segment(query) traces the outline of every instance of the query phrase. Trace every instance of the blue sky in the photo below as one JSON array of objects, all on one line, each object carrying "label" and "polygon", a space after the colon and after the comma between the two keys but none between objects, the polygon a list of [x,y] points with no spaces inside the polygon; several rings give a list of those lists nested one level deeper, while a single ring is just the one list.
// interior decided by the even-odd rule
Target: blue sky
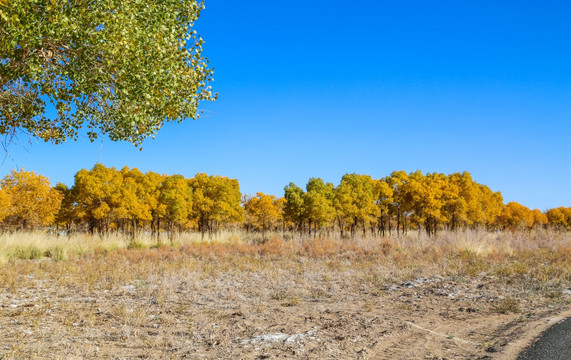
[{"label": "blue sky", "polygon": [[206,117],[164,127],[154,140],[145,141],[143,152],[127,143],[100,142],[90,143],[86,138],[58,146],[25,139],[8,147],[9,154],[0,167],[0,175],[17,166],[48,176],[54,184],[61,181],[71,186],[75,172],[101,162],[108,166],[127,166],[169,174],[177,173],[190,177],[200,171],[239,179],[243,193],[265,192],[281,196],[285,185],[292,181],[303,187],[311,175],[337,184],[344,173],[358,172],[380,178],[395,170],[451,173],[468,170],[475,180],[502,192],[505,201],[516,201],[536,209],[571,205],[571,3],[564,1],[350,1],[208,1],[196,28],[205,40],[205,54],[215,68],[214,89],[220,94],[217,102],[202,104]]}]

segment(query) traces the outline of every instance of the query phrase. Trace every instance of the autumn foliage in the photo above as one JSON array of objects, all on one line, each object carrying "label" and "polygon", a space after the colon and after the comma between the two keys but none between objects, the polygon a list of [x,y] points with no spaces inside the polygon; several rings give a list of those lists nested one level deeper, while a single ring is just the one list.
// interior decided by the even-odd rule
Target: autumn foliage
[{"label": "autumn foliage", "polygon": [[293,183],[287,185],[281,198],[259,192],[255,196],[241,195],[238,180],[198,173],[194,178],[150,172],[144,173],[135,168],[109,168],[97,163],[91,170],[83,169],[76,173],[74,185],[70,188],[61,183],[52,188],[47,178],[33,172],[13,171],[0,182],[0,220],[4,229],[12,230],[48,227],[68,232],[83,231],[104,233],[114,231],[133,235],[145,231],[157,236],[162,233],[172,235],[182,231],[217,232],[222,229],[242,227],[249,231],[258,231],[293,230],[311,235],[337,231],[344,237],[352,237],[359,232],[382,235],[406,233],[411,230],[424,231],[431,235],[441,230],[476,228],[491,230],[523,230],[547,226],[561,230],[571,230],[571,208],[560,207],[545,211],[533,210],[515,202],[503,203],[502,194],[474,181],[468,172],[449,174],[396,171],[381,179],[374,179],[367,175],[345,174],[337,186],[317,178],[310,178],[304,189]]},{"label": "autumn foliage", "polygon": [[4,225],[8,225],[13,227],[26,230],[36,227],[47,226],[53,223],[60,208],[63,196],[61,192],[51,187],[48,179],[37,173],[22,171],[13,171],[0,182],[1,186],[0,193],[0,217],[3,221]]}]

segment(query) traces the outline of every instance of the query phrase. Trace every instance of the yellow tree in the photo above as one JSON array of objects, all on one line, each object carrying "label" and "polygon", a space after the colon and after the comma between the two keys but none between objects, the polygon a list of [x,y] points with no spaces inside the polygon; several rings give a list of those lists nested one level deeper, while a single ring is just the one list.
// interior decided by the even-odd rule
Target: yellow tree
[{"label": "yellow tree", "polygon": [[241,195],[238,180],[220,176],[210,176],[200,173],[190,180],[190,184],[193,192],[193,204],[192,209],[193,217],[198,225],[199,230],[203,235],[207,231],[212,232],[219,229],[221,225],[226,225],[240,223],[244,222],[244,210],[241,205]]},{"label": "yellow tree", "polygon": [[108,231],[113,224],[116,210],[120,207],[121,199],[121,187],[123,184],[123,178],[121,173],[114,168],[108,168],[101,164],[97,164],[90,170],[83,169],[76,173],[74,186],[71,190],[74,192],[76,201],[74,210],[76,217],[87,224],[91,233],[97,229],[99,232]]},{"label": "yellow tree", "polygon": [[167,229],[172,238],[174,230],[181,230],[189,221],[193,204],[193,193],[188,180],[181,175],[172,175],[165,178],[160,189],[159,203],[163,210],[163,218],[167,225]]},{"label": "yellow tree", "polygon": [[62,194],[62,202],[55,221],[56,226],[65,228],[65,230],[69,232],[74,221],[74,207],[75,197],[73,191],[66,186],[66,185],[62,183],[57,183],[55,189]]},{"label": "yellow tree", "polygon": [[560,229],[565,229],[571,226],[571,208],[560,207],[554,208],[548,210],[546,214],[549,224],[553,227]]},{"label": "yellow tree", "polygon": [[473,181],[471,175],[467,171],[462,173],[455,173],[448,176],[447,181],[447,185],[443,192],[444,202],[443,214],[444,212],[450,229],[454,230],[458,227],[464,227],[473,225],[482,222],[484,215],[481,204],[479,202],[479,193],[480,189],[477,183]]},{"label": "yellow tree", "polygon": [[516,202],[510,202],[503,208],[499,218],[500,223],[504,228],[515,229],[521,229],[532,228],[534,224],[534,215],[530,209]]},{"label": "yellow tree", "polygon": [[459,180],[460,190],[460,197],[466,202],[466,218],[463,224],[460,225],[475,227],[484,223],[486,216],[494,216],[493,211],[498,211],[503,205],[503,199],[500,192],[492,192],[489,202],[489,206],[496,207],[496,210],[490,209],[487,215],[480,201],[480,198],[482,189],[480,185],[472,180],[471,175],[467,172],[463,172]]},{"label": "yellow tree", "polygon": [[424,175],[419,171],[409,173],[407,181],[403,184],[402,189],[405,209],[409,211],[409,217],[412,223],[416,224],[417,228],[420,229],[424,224],[425,220],[425,216],[424,212],[426,207],[428,206],[427,201],[429,201],[430,194],[430,190],[427,185],[427,181]]},{"label": "yellow tree", "polygon": [[[406,185],[408,181],[408,174],[404,171],[393,171],[391,174],[386,180],[393,192],[393,202],[389,206],[389,212],[396,217],[397,235],[399,234],[400,226],[402,222],[402,229],[403,235],[406,225],[406,219],[405,214],[409,205],[407,202]],[[391,230],[391,225],[389,220],[389,234]]]},{"label": "yellow tree", "polygon": [[339,224],[340,230],[343,236],[344,229],[349,228],[351,235],[353,235],[360,224],[364,234],[371,223],[375,222],[378,216],[378,209],[375,203],[375,197],[373,191],[373,180],[369,175],[347,174],[342,177],[340,184],[335,189],[334,205],[337,211],[337,217]]},{"label": "yellow tree", "polygon": [[8,195],[4,189],[0,187],[0,222],[2,222],[9,214],[10,200]]},{"label": "yellow tree", "polygon": [[568,229],[571,228],[571,207],[564,207],[563,210],[562,210],[565,216],[567,227]]},{"label": "yellow tree", "polygon": [[419,231],[423,226],[429,235],[433,235],[437,231],[439,224],[446,221],[446,217],[442,211],[444,207],[443,195],[447,185],[447,180],[446,175],[435,173],[424,175],[419,171],[409,174],[407,183],[404,185],[404,189],[407,208],[410,212],[410,218],[416,225]]},{"label": "yellow tree", "polygon": [[145,175],[136,168],[130,169],[126,166],[121,169],[122,185],[120,191],[118,207],[114,210],[114,215],[121,225],[122,230],[125,232],[129,231],[133,236],[137,234],[139,228],[149,223],[152,219],[151,209],[147,201],[147,193],[148,189],[144,181]]},{"label": "yellow tree", "polygon": [[423,199],[424,207],[423,211],[424,225],[426,230],[429,235],[434,235],[438,229],[439,224],[447,222],[447,219],[442,210],[444,205],[444,193],[448,182],[447,177],[443,174],[437,173],[427,174],[425,178],[424,193],[425,198]]},{"label": "yellow tree", "polygon": [[39,226],[49,226],[54,222],[62,200],[63,196],[60,192],[50,186],[49,180],[45,177],[34,172],[27,172],[22,169],[19,172],[14,170],[1,181],[1,186],[9,201],[7,221],[12,224],[18,226],[23,229],[28,229]]},{"label": "yellow tree", "polygon": [[247,198],[244,204],[244,207],[247,225],[252,228],[261,230],[264,235],[267,230],[271,230],[273,228],[279,223],[281,216],[281,212],[280,203],[276,197],[272,195],[267,195],[258,191],[256,196]]},{"label": "yellow tree", "polygon": [[534,209],[533,211],[532,209],[533,219],[534,217],[533,227],[544,227],[549,223],[547,215],[539,210],[540,209]]},{"label": "yellow tree", "polygon": [[484,185],[479,185],[479,191],[478,193],[479,197],[478,202],[480,203],[482,216],[481,219],[481,224],[486,226],[489,229],[496,228],[498,225],[501,226],[500,220],[499,218],[502,212],[504,206],[503,202],[503,198],[500,192],[494,192]]},{"label": "yellow tree", "polygon": [[384,236],[387,224],[390,222],[389,211],[389,207],[392,202],[393,204],[393,196],[394,192],[387,181],[387,177],[382,179],[373,181],[373,188],[374,198],[376,199],[375,203],[379,209],[378,230],[381,235]]},{"label": "yellow tree", "polygon": [[166,215],[166,205],[160,202],[161,189],[164,181],[166,180],[167,176],[163,174],[163,175],[151,171],[147,171],[142,179],[143,187],[145,190],[145,199],[144,201],[148,207],[151,215],[151,234],[156,235],[159,242],[160,242],[160,219]]},{"label": "yellow tree", "polygon": [[278,221],[281,227],[282,231],[286,229],[286,221],[284,216],[285,212],[286,199],[283,197],[281,197],[276,199],[275,203],[279,210],[279,216]]}]

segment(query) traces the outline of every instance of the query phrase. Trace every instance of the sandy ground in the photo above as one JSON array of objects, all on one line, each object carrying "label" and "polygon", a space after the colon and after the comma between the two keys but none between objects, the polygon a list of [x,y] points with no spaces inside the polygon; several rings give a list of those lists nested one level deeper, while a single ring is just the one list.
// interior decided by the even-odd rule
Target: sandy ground
[{"label": "sandy ground", "polygon": [[[32,262],[11,275],[15,277],[9,283],[5,277],[0,294],[0,359],[40,358],[63,359],[97,358],[106,359],[169,359],[174,358],[243,359],[513,359],[538,334],[570,310],[569,289],[554,289],[550,296],[536,296],[528,290],[536,285],[482,274],[473,277],[445,276],[417,272],[391,277],[391,271],[380,264],[353,264],[350,260],[262,259],[253,258],[227,260],[192,258],[174,261],[168,268],[157,262],[111,262],[119,259],[84,261],[80,259],[60,264],[49,261]],[[1,276],[11,276],[6,269]]]}]

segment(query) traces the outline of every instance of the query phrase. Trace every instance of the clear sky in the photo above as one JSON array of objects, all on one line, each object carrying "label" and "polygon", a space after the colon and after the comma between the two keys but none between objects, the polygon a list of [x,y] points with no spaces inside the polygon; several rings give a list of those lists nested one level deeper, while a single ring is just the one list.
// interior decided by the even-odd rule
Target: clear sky
[{"label": "clear sky", "polygon": [[108,166],[127,166],[169,174],[176,173],[191,177],[200,171],[239,179],[243,193],[263,192],[282,196],[284,186],[292,181],[303,187],[312,175],[337,184],[344,173],[358,172],[380,178],[395,170],[451,173],[468,170],[475,180],[503,193],[505,202],[516,201],[535,209],[571,205],[571,3],[567,1],[384,1],[376,0],[330,1],[232,1],[206,0],[206,7],[196,27],[205,41],[205,54],[215,69],[213,86],[220,99],[201,105],[208,115],[198,120],[169,125],[161,130],[155,140],[146,140],[142,152],[128,143],[90,142],[85,138],[59,146],[26,139],[10,146],[0,169],[2,176],[17,166],[38,172],[57,182],[72,184],[75,172],[101,162]]}]

